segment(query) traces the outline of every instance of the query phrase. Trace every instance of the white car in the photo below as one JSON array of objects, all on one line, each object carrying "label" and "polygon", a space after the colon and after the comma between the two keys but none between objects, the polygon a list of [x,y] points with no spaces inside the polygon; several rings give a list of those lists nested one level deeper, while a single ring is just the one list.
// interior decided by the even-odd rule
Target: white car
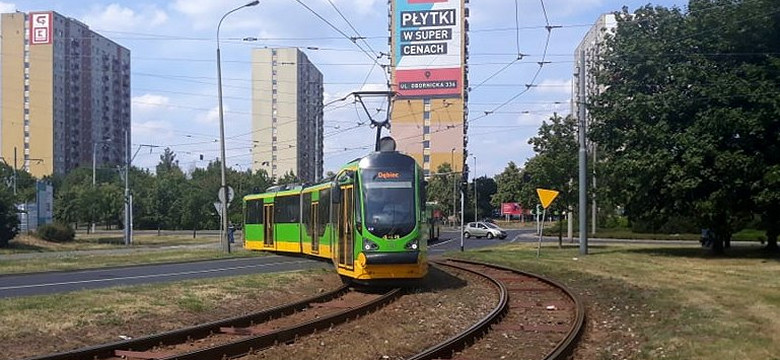
[{"label": "white car", "polygon": [[504,239],[507,237],[507,232],[494,224],[486,222],[471,222],[466,225],[464,229],[464,237],[467,238],[474,236],[478,238],[485,237],[489,239],[495,238]]}]

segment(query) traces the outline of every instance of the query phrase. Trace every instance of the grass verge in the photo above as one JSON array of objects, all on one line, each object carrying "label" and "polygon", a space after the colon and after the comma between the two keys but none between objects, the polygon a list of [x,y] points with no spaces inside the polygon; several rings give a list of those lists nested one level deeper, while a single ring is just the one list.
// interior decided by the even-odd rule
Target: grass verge
[{"label": "grass verge", "polygon": [[281,304],[290,299],[308,297],[339,285],[339,279],[332,271],[322,270],[305,271],[279,274],[261,274],[175,282],[171,283],[109,288],[43,296],[0,299],[0,343],[4,344],[0,358],[22,358],[40,354],[57,352],[102,343],[117,341],[123,336],[137,337],[235,316]]},{"label": "grass verge", "polygon": [[243,251],[237,251],[230,254],[226,254],[216,249],[178,249],[149,251],[148,249],[139,249],[130,253],[114,254],[95,254],[72,252],[59,254],[53,257],[49,256],[20,259],[12,259],[0,261],[0,274],[8,274],[85,269],[115,266],[120,266],[204,260],[243,257],[262,256],[266,253]]},{"label": "grass verge", "polygon": [[[638,239],[661,240],[682,240],[699,241],[701,238],[701,234],[684,233],[676,234],[644,233],[636,233],[627,228],[598,228],[596,234],[587,233],[589,237],[597,238],[620,239]],[[752,241],[757,242],[762,241],[766,241],[766,236],[764,231],[753,229],[745,229],[732,235],[732,240],[737,241]],[[545,236],[558,236],[559,232],[558,224],[546,225],[544,231]],[[566,238],[567,230],[565,222],[563,228],[563,237]],[[579,237],[579,233],[574,231],[574,238]]]},{"label": "grass verge", "polygon": [[[0,255],[7,254],[38,252],[69,251],[95,250],[114,249],[125,248],[122,235],[108,234],[79,234],[74,241],[65,243],[58,243],[46,241],[30,235],[19,235],[10,242],[8,248],[0,248]],[[139,246],[159,246],[200,245],[217,244],[219,238],[215,236],[201,236],[193,239],[191,235],[164,235],[160,236],[149,234],[133,235],[133,244]]]},{"label": "grass verge", "polygon": [[589,318],[588,333],[577,358],[700,359],[777,359],[780,351],[780,279],[776,275],[780,270],[780,259],[777,254],[769,255],[756,247],[731,249],[728,257],[714,257],[696,247],[664,246],[592,246],[588,256],[579,256],[576,246],[560,249],[549,247],[542,249],[541,258],[537,260],[534,246],[527,244],[512,244],[498,248],[486,249],[452,255],[504,265],[556,278],[569,286],[586,300]]}]

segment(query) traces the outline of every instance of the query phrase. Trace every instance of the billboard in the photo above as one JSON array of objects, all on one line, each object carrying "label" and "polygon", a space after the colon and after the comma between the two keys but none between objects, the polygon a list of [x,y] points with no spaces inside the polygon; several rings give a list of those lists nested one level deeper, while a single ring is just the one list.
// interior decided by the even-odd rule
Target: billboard
[{"label": "billboard", "polygon": [[462,62],[463,40],[462,33],[462,0],[394,0],[395,5],[392,16],[393,32],[394,80],[398,97],[403,98],[442,97],[460,97],[463,85]]},{"label": "billboard", "polygon": [[521,215],[523,214],[523,210],[519,203],[514,202],[512,203],[502,203],[501,208],[501,214],[504,215]]},{"label": "billboard", "polygon": [[30,22],[29,27],[29,37],[31,46],[32,45],[52,44],[52,12],[43,12],[41,13],[30,13],[29,18]]}]

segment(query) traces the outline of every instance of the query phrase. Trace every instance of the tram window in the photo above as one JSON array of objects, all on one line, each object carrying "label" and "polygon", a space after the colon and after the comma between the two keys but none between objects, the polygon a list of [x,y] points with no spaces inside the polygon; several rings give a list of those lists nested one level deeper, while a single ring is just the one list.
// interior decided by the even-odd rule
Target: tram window
[{"label": "tram window", "polygon": [[300,211],[299,195],[293,195],[291,196],[280,196],[275,199],[275,223],[297,223],[299,219]]},{"label": "tram window", "polygon": [[303,210],[302,214],[303,218],[302,221],[306,228],[306,233],[310,236],[312,235],[312,231],[313,227],[311,209],[312,198],[311,193],[303,193],[302,196]]},{"label": "tram window", "polygon": [[331,207],[330,198],[330,189],[324,189],[320,190],[319,199],[319,208],[318,206],[319,214],[319,236],[324,236],[325,232],[325,228],[329,221],[330,205]]},{"label": "tram window", "polygon": [[257,200],[246,200],[246,224],[262,224],[263,222],[262,210],[263,206],[263,202],[262,198]]}]

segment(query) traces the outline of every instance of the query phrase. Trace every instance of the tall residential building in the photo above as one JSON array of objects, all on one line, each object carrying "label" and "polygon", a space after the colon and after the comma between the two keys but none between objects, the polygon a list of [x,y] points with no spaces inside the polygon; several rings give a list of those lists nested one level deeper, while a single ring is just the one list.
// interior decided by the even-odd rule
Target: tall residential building
[{"label": "tall residential building", "polygon": [[291,171],[302,181],[312,183],[322,178],[323,168],[323,75],[309,60],[305,54],[296,48],[265,48],[252,50],[252,92],[253,170],[265,169],[270,176],[279,178]]},{"label": "tall residential building", "polygon": [[[604,41],[607,34],[613,33],[617,26],[615,15],[611,13],[607,13],[601,15],[585,35],[575,51],[574,58],[574,73],[579,75],[581,57],[584,50],[585,62],[584,76],[585,88],[584,99],[579,98],[580,94],[579,77],[575,76],[572,83],[572,114],[576,116],[579,112],[579,102],[583,101],[587,102],[588,98],[600,94],[604,89],[603,85],[598,84],[595,77],[594,68],[596,62],[605,49]],[[586,108],[586,123],[590,124],[591,120],[588,112]]]},{"label": "tall residential building", "polygon": [[130,51],[110,40],[90,30],[88,26],[74,19],[51,12],[9,13],[0,15],[0,155],[11,164],[16,156],[18,168],[25,168],[38,178],[53,173],[62,174],[80,166],[91,166],[94,150],[97,163],[110,165],[123,163],[125,148],[125,136],[130,139]]},{"label": "tall residential building", "polygon": [[466,162],[468,102],[468,9],[464,0],[389,0],[389,19],[391,56],[392,88],[396,93],[391,116],[391,133],[397,143],[398,150],[413,157],[423,169],[426,178],[435,173],[441,164],[449,163],[453,171],[462,172],[465,180],[469,171]]}]

